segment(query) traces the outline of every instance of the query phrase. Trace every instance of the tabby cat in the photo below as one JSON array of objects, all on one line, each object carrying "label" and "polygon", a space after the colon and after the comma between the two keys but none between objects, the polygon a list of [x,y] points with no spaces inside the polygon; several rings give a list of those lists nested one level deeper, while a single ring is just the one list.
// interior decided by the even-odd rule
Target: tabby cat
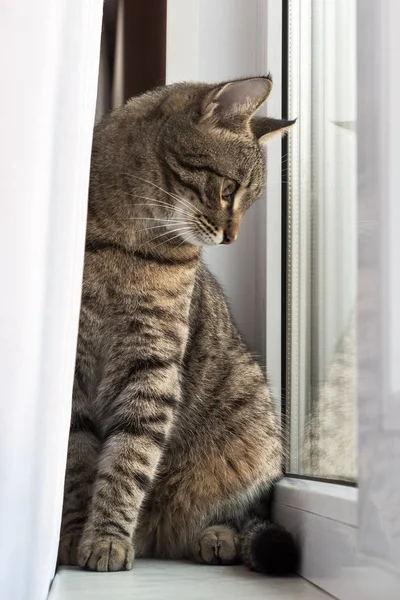
[{"label": "tabby cat", "polygon": [[269,76],[214,85],[190,83],[167,86],[134,98],[102,120],[95,128],[92,155],[84,277],[59,556],[59,562],[101,572],[131,569],[135,557],[191,558],[206,564],[230,564],[241,560],[256,571],[285,573],[295,568],[296,548],[289,534],[256,514],[255,504],[281,474],[282,452],[280,428],[275,418],[273,402],[263,372],[244,345],[232,319],[221,289],[201,260],[201,246],[228,244],[236,239],[242,217],[262,192],[265,176],[265,158],[261,144],[272,135],[289,127],[292,122],[253,116],[270,94],[272,83]]}]

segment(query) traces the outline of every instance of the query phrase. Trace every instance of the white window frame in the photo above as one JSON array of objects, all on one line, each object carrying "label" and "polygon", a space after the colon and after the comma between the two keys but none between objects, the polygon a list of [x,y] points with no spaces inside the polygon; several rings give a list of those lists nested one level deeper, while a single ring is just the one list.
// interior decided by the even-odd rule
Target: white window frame
[{"label": "white window frame", "polygon": [[[358,3],[357,20],[358,55],[357,59],[358,129],[358,179],[363,181],[358,190],[358,217],[360,225],[372,216],[366,209],[367,204],[374,206],[374,222],[369,244],[374,250],[366,256],[365,245],[359,244],[359,302],[370,301],[373,305],[372,323],[376,336],[374,340],[376,351],[366,368],[360,358],[358,370],[359,458],[359,489],[334,484],[303,479],[286,478],[277,485],[274,503],[275,519],[295,534],[303,554],[299,574],[341,600],[361,598],[367,600],[399,598],[400,585],[400,542],[395,533],[399,523],[400,479],[394,475],[400,452],[400,426],[398,405],[393,411],[393,393],[388,403],[388,364],[398,364],[400,357],[389,337],[399,337],[398,323],[389,311],[399,293],[399,284],[390,270],[400,250],[400,244],[393,227],[393,216],[398,215],[396,159],[399,155],[397,144],[400,126],[395,114],[400,88],[396,74],[400,53],[400,40],[395,28],[400,18],[400,4],[394,0],[363,0]],[[358,320],[358,356],[365,354],[363,331],[371,326],[360,313]],[[269,56],[273,56],[280,42],[277,35],[268,40]],[[371,290],[366,290],[362,282],[362,267],[367,265]],[[300,388],[292,382],[292,402]],[[274,224],[267,223],[268,232]],[[375,123],[371,129],[371,114]]]}]

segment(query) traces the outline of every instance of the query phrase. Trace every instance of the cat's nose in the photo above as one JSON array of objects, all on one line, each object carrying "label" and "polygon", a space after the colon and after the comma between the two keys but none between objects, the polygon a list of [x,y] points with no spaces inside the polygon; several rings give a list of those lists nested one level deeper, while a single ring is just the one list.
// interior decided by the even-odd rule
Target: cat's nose
[{"label": "cat's nose", "polygon": [[237,236],[238,235],[231,232],[226,232],[225,230],[223,237],[222,244],[230,244],[232,243],[236,240]]}]

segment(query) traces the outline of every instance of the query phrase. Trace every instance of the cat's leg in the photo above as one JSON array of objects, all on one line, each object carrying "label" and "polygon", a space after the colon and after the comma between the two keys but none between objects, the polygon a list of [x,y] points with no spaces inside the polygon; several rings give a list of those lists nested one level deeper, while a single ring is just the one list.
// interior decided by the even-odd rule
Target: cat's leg
[{"label": "cat's leg", "polygon": [[[244,406],[238,403],[226,411],[226,418],[210,420],[205,427],[182,429],[174,434],[177,444],[172,439],[169,451],[170,457],[160,473],[136,533],[138,555],[145,557],[191,558],[197,554],[197,559],[212,561],[211,551],[215,541],[215,536],[210,536],[209,526],[218,527],[218,537],[223,532],[230,551],[224,558],[234,557],[233,546],[237,555],[237,539],[230,528],[230,523],[239,524],[243,521],[256,499],[270,487],[271,483],[280,477],[282,460],[282,445],[280,428],[276,421],[266,385],[258,389]],[[204,556],[199,550],[199,543],[203,538]]]},{"label": "cat's leg", "polygon": [[215,565],[229,565],[237,563],[240,559],[240,552],[239,535],[237,531],[233,526],[227,525],[214,525],[201,530],[195,539],[192,549],[192,555],[195,560],[204,564]]},{"label": "cat's leg", "polygon": [[58,557],[59,563],[65,565],[77,565],[77,549],[86,522],[93,484],[96,476],[97,462],[100,449],[100,442],[96,434],[94,423],[88,411],[88,405],[77,381],[75,381],[67,461],[65,482],[61,532]]},{"label": "cat's leg", "polygon": [[92,488],[96,471],[96,465],[100,442],[94,435],[87,431],[71,431],[69,443],[62,518],[62,523],[58,557],[60,565],[78,565],[77,558],[77,549],[87,517]]},{"label": "cat's leg", "polygon": [[78,551],[78,561],[81,566],[91,570],[104,571],[128,570],[133,566],[134,552],[132,539],[143,499],[152,482],[172,420],[174,408],[179,400],[179,378],[176,360],[171,361],[152,358],[127,361],[125,356],[125,363],[113,364],[113,375],[103,382],[99,400],[102,404],[103,442],[89,515]]}]

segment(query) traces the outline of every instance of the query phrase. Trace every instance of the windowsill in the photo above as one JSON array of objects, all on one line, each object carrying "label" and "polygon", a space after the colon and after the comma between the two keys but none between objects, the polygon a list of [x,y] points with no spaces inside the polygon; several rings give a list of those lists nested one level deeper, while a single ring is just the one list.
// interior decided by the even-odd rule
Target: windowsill
[{"label": "windowsill", "polygon": [[358,489],[354,487],[311,480],[292,478],[288,477],[279,482],[276,487],[275,498],[275,504],[300,510],[355,527],[357,527]]},{"label": "windowsill", "polygon": [[[298,479],[287,477],[277,484],[275,493],[273,511],[274,520],[282,525],[294,535],[301,549],[301,563],[299,571],[300,575],[335,597],[346,599],[361,597],[366,598],[375,598],[380,596],[358,595],[360,575],[359,563],[356,557],[357,533],[358,490],[347,486],[310,480]],[[376,589],[376,584],[369,589]]]},{"label": "windowsill", "polygon": [[277,486],[273,509],[274,519],[294,535],[300,546],[302,559],[300,569],[301,576],[333,596],[345,600],[360,598],[364,600],[375,600],[380,597],[386,600],[397,600],[399,596],[398,577],[383,564],[379,565],[370,552],[363,552],[359,544],[358,513],[358,490],[347,486],[301,479],[288,478],[281,481]]},{"label": "windowsill", "polygon": [[[136,597],[165,600],[180,598],[200,600],[210,597],[225,598],[231,600],[247,598],[275,600],[294,599],[321,600],[328,597],[322,590],[339,597],[350,598],[355,589],[355,580],[365,579],[365,574],[354,559],[355,538],[357,527],[358,490],[347,486],[301,479],[287,478],[277,484],[274,505],[275,518],[296,536],[302,548],[301,577],[285,578],[269,578],[249,571],[244,567],[210,567],[184,562],[139,559],[131,572],[102,574],[85,572],[79,569],[61,568],[56,575],[50,594],[49,600],[122,600],[132,600]],[[377,582],[382,583],[382,578],[375,573],[373,580],[369,579],[365,597],[369,597],[367,591],[376,590]]]},{"label": "windowsill", "polygon": [[139,559],[135,564],[133,570],[128,572],[100,574],[86,572],[78,569],[62,568],[57,572],[48,600],[110,600],[132,600],[139,598],[149,600],[174,600],[182,598],[186,600],[203,600],[207,598],[220,598],[230,600],[249,598],[253,600],[301,600],[322,600],[328,597],[322,591],[300,577],[286,578],[271,578],[251,572],[242,566],[226,567],[212,567],[182,562]]}]

